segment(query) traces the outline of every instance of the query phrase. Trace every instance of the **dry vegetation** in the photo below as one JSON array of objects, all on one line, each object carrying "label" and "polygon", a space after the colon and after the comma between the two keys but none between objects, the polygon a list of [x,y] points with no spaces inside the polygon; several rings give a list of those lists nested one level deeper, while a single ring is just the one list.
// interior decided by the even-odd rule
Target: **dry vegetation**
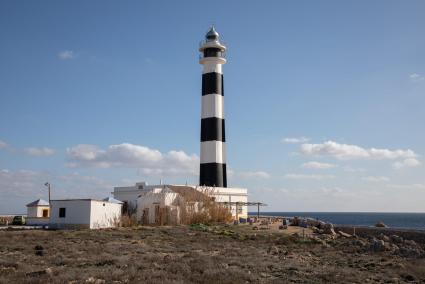
[{"label": "dry vegetation", "polygon": [[368,252],[357,247],[352,239],[339,238],[325,243],[318,243],[313,240],[296,236],[285,235],[281,232],[254,230],[248,226],[212,226],[142,227],[99,230],[59,231],[0,231],[0,283],[188,283],[286,283],[290,282],[305,283],[425,283],[425,260],[421,258],[405,258],[385,252]]},{"label": "dry vegetation", "polygon": [[[229,209],[222,204],[214,201],[214,189],[207,187],[203,187],[197,190],[182,190],[178,192],[184,200],[180,203],[181,221],[182,224],[211,224],[231,222],[232,220],[232,215]],[[172,189],[176,191],[177,186]]]}]

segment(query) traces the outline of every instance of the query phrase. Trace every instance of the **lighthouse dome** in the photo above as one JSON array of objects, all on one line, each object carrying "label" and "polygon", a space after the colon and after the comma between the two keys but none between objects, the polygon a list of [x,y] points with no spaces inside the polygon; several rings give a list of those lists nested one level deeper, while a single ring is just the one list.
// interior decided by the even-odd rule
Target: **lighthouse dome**
[{"label": "lighthouse dome", "polygon": [[219,35],[215,29],[213,25],[207,33],[206,36],[207,41],[217,41],[219,37]]}]

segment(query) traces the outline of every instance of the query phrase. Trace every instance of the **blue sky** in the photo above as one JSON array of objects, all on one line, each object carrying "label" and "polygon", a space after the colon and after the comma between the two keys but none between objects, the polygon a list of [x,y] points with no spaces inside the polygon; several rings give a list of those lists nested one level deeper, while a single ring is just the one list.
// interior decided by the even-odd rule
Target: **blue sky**
[{"label": "blue sky", "polygon": [[210,25],[214,24],[228,47],[228,63],[224,66],[226,131],[229,174],[229,185],[248,187],[251,200],[268,203],[268,211],[396,211],[425,212],[424,130],[425,112],[425,36],[425,1],[216,1],[214,7],[205,1],[0,1],[0,214],[25,212],[25,204],[39,197],[47,198],[43,183],[48,179],[53,185],[53,197],[105,197],[115,186],[132,184],[138,181],[196,184],[199,153],[201,67],[198,62],[198,45]]}]

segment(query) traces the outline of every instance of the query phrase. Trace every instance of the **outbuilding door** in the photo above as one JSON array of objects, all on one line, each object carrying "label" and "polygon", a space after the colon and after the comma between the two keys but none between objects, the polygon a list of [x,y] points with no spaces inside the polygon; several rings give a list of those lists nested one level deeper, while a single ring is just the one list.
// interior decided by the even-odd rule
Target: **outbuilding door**
[{"label": "outbuilding door", "polygon": [[149,224],[149,208],[144,208],[143,211],[142,220],[142,224],[145,225]]},{"label": "outbuilding door", "polygon": [[160,206],[161,205],[157,204],[155,206],[155,224],[159,225],[160,223]]}]

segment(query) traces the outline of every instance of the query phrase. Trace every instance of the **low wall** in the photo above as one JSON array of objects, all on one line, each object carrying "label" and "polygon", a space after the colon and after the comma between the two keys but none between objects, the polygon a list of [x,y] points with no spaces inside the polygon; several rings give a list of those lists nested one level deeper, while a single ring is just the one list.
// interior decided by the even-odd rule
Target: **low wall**
[{"label": "low wall", "polygon": [[90,229],[90,225],[88,224],[59,224],[55,223],[57,224],[49,224],[49,229],[69,229],[73,230],[84,229]]},{"label": "low wall", "polygon": [[26,225],[41,225],[39,226],[47,225],[49,224],[50,218],[36,217],[27,217],[26,220]]}]

